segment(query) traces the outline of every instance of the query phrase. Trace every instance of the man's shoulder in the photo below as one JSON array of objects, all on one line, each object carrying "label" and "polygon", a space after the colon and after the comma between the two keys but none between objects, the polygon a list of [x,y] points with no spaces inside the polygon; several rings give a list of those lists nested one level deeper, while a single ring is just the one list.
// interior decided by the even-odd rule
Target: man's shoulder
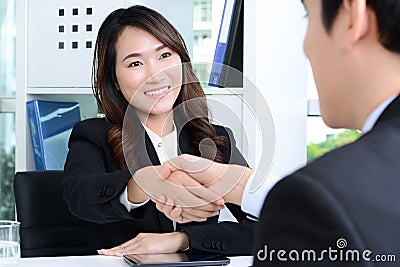
[{"label": "man's shoulder", "polygon": [[[380,128],[369,132],[353,142],[333,150],[308,164],[308,165],[300,171],[306,172],[310,171],[324,174],[325,179],[330,179],[330,177],[346,176],[359,177],[362,179],[362,174],[364,174],[368,177],[373,176],[375,171],[385,169],[383,168],[398,169],[400,172],[399,164],[394,164],[395,162],[388,160],[381,160],[385,158],[389,159],[395,157],[395,156],[400,148],[400,128],[393,131],[389,128]],[[323,176],[317,179],[324,179]]]},{"label": "man's shoulder", "polygon": [[[302,222],[305,230],[309,224],[319,225],[323,227],[316,231],[325,231],[327,237],[347,232],[347,237],[358,237],[350,242],[356,244],[356,240],[364,240],[360,245],[371,244],[385,245],[392,248],[399,242],[394,236],[398,237],[398,231],[394,231],[396,224],[400,219],[399,210],[397,206],[393,204],[398,197],[400,185],[399,175],[400,169],[396,155],[400,147],[400,138],[391,133],[381,130],[373,130],[352,143],[332,151],[317,159],[279,181],[269,193],[264,206],[264,214],[260,217],[265,221],[270,220],[274,216],[284,214],[288,221],[294,221],[297,228]],[[275,227],[281,227],[282,220],[275,220]],[[385,235],[385,243],[375,243]],[[302,241],[307,242],[312,239],[307,238]],[[367,221],[366,218],[374,218]]]},{"label": "man's shoulder", "polygon": [[343,198],[351,198],[358,193],[360,198],[377,197],[384,195],[386,191],[391,191],[390,187],[394,185],[400,186],[400,180],[397,178],[400,172],[400,164],[396,163],[397,154],[400,147],[400,131],[396,138],[393,133],[387,133],[380,131],[372,131],[350,144],[343,146],[325,154],[287,177],[290,181],[299,186],[303,184],[306,186],[313,184],[325,190],[334,194],[338,199]]}]

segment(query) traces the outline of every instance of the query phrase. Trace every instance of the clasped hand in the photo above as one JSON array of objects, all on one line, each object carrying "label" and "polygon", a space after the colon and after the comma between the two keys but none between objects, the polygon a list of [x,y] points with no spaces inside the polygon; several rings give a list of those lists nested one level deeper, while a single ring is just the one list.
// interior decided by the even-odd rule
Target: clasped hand
[{"label": "clasped hand", "polygon": [[142,178],[138,178],[137,183],[141,185],[148,184],[146,191],[156,205],[157,209],[164,213],[168,217],[172,220],[182,223],[193,221],[203,221],[207,218],[216,215],[218,210],[223,209],[225,201],[236,203],[241,199],[241,193],[236,187],[243,177],[248,176],[250,169],[242,166],[217,163],[207,159],[185,154],[164,163],[158,170],[158,174],[161,179],[158,190]]}]

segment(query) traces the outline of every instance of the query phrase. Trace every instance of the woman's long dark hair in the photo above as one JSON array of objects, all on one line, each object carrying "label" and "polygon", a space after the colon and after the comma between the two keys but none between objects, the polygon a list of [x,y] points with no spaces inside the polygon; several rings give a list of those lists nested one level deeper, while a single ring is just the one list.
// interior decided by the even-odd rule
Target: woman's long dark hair
[{"label": "woman's long dark hair", "polygon": [[[143,6],[136,5],[125,9],[119,9],[112,12],[105,20],[100,27],[97,38],[94,55],[92,73],[92,89],[97,101],[99,109],[112,125],[108,135],[108,142],[113,154],[113,159],[121,169],[126,169],[127,165],[124,157],[122,139],[122,128],[124,119],[129,103],[118,88],[115,66],[116,58],[116,43],[123,30],[127,27],[135,27],[148,32],[180,56],[183,67],[183,85],[176,101],[174,107],[184,103],[181,108],[174,110],[174,117],[187,122],[188,129],[192,145],[199,154],[198,148],[201,141],[206,138],[211,139],[216,145],[218,149],[214,161],[223,162],[222,150],[228,145],[225,137],[217,135],[208,118],[208,109],[204,92],[193,71],[189,56],[183,38],[171,23],[158,12]],[[196,101],[187,101],[192,99]]]}]

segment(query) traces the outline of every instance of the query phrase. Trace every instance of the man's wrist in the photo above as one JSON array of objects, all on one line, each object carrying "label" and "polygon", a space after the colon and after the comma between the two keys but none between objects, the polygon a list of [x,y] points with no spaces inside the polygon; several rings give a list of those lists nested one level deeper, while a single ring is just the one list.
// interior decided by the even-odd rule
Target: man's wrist
[{"label": "man's wrist", "polygon": [[229,193],[224,196],[224,200],[229,203],[238,204],[236,205],[241,205],[244,190],[246,186],[247,182],[249,178],[252,174],[253,170],[249,168],[240,166],[243,170],[238,171],[242,173],[239,181],[238,182]]}]

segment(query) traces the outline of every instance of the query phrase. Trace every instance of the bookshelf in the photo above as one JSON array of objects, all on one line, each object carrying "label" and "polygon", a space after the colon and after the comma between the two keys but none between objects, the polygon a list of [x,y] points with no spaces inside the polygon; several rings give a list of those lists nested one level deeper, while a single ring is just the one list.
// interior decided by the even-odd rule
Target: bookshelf
[{"label": "bookshelf", "polygon": [[[270,171],[275,175],[283,175],[300,166],[306,162],[306,117],[307,111],[306,82],[306,60],[302,50],[302,42],[306,27],[306,20],[303,19],[304,13],[301,2],[295,3],[291,0],[272,1],[258,0],[246,0],[244,4],[244,53],[243,71],[246,79],[242,88],[223,90],[216,88],[205,88],[207,97],[225,103],[234,110],[237,121],[220,122],[233,128],[239,146],[253,168],[265,164],[259,161],[262,157],[260,149],[263,139],[257,129],[257,125],[253,114],[261,114],[265,108],[264,103],[259,101],[261,97],[267,101],[273,120],[267,125],[273,125],[274,131],[266,135],[267,143],[263,144],[265,150],[271,151],[270,160],[274,162]],[[49,70],[30,70],[34,68],[42,68],[46,60],[42,57],[59,58],[53,55],[45,54],[31,62],[32,49],[43,49],[42,45],[49,43],[58,45],[57,39],[52,40],[54,33],[47,39],[40,39],[41,34],[36,32],[34,38],[38,44],[32,48],[31,28],[35,25],[31,20],[33,16],[27,8],[35,5],[35,13],[40,12],[42,16],[34,16],[57,30],[59,25],[68,23],[49,20],[46,12],[55,15],[49,10],[53,6],[62,6],[69,10],[75,7],[81,7],[85,10],[95,4],[93,11],[98,12],[96,7],[107,8],[142,3],[163,11],[184,36],[190,51],[193,44],[187,41],[192,39],[192,18],[193,2],[189,0],[173,0],[169,1],[159,0],[138,1],[130,0],[108,1],[104,0],[92,1],[73,0],[67,1],[54,0],[50,3],[36,3],[29,5],[30,0],[17,1],[17,56],[16,129],[17,136],[16,155],[16,171],[34,169],[30,136],[27,128],[25,104],[27,100],[34,99],[61,101],[76,101],[82,103],[81,108],[83,118],[96,116],[97,108],[89,86],[90,70],[90,59],[88,65],[75,64],[83,60],[67,56],[66,62],[58,62],[56,66],[73,66],[84,71],[73,78],[47,79],[48,73],[58,68],[54,66]],[[81,32],[83,40],[87,42],[90,35]],[[178,12],[176,6],[191,12]],[[87,23],[82,16],[79,25]],[[65,37],[65,42],[76,41]],[[218,106],[211,109],[218,113]],[[45,74],[40,80],[37,75]],[[83,48],[79,53],[86,54]],[[44,81],[50,84],[37,84]],[[257,89],[259,94],[254,94]],[[246,105],[251,106],[252,111]]]}]

